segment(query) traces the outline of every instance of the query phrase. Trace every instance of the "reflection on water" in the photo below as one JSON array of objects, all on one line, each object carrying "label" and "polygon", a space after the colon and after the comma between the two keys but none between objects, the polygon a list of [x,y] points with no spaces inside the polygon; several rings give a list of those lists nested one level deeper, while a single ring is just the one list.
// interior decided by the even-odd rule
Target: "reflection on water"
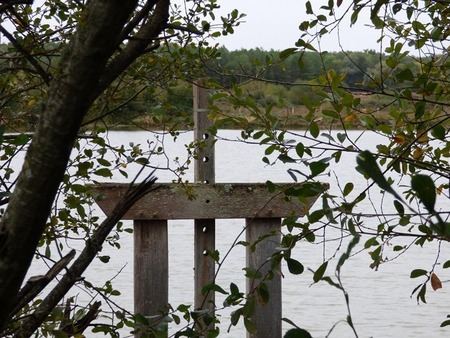
[{"label": "reflection on water", "polygon": [[[390,263],[382,265],[377,272],[369,268],[370,258],[366,251],[354,256],[342,267],[342,281],[349,295],[352,315],[359,337],[397,338],[402,337],[447,337],[450,331],[438,327],[450,311],[448,301],[450,297],[449,286],[445,281],[450,279],[449,273],[438,266],[436,271],[443,282],[443,289],[436,292],[428,291],[427,304],[417,305],[415,297],[410,298],[411,292],[421,281],[408,278],[412,268],[430,269],[435,260],[438,248],[434,246],[423,248],[413,246],[408,254],[402,256]],[[342,291],[324,283],[312,285],[312,273],[305,269],[303,275],[295,276],[286,273],[283,283],[283,315],[311,332],[314,337],[325,337],[334,324],[340,321],[329,337],[345,338],[353,336],[351,329],[344,322],[347,316],[347,310]],[[216,146],[216,182],[263,182],[270,180],[277,182],[292,182],[286,171],[290,166],[279,165],[272,167],[265,166],[261,159],[265,150],[258,146],[228,141],[219,141]],[[193,221],[171,221],[169,227],[170,303],[175,306],[181,303],[193,304]],[[96,263],[87,271],[86,278],[99,282],[115,277],[113,285],[123,293],[115,300],[121,305],[132,309],[133,297],[132,284],[133,268],[132,235],[124,235],[121,251],[104,245],[104,253],[112,256],[109,264]],[[325,244],[300,243],[292,255],[308,268],[315,269],[340,248],[346,249],[346,242],[330,241]],[[217,282],[226,289],[233,280],[241,290],[245,290],[245,282],[242,269],[245,263],[245,251],[243,247],[235,247],[223,266]],[[366,185],[365,180],[354,171],[355,158],[346,154],[339,165],[333,165],[333,174],[322,179],[331,183],[331,192],[337,191],[336,177],[342,186],[351,180],[355,185],[355,197]],[[218,220],[217,225],[217,247],[222,254],[229,248],[244,226],[244,220]],[[145,144],[151,134],[142,132],[112,132],[109,137],[117,144],[132,142]],[[181,134],[175,144],[168,145],[167,154],[169,159],[178,156],[183,159],[185,150],[184,143],[191,141],[192,133]],[[243,326],[234,327],[227,333],[230,309],[218,312],[222,317],[221,330],[225,337],[245,337]],[[160,170],[156,172],[160,182],[170,181],[175,178],[167,171]],[[328,239],[339,237],[339,230],[329,228],[322,234]],[[240,134],[234,131],[224,131],[220,135],[234,141]],[[449,249],[443,247],[440,252],[441,262],[449,258]],[[159,162],[155,157],[152,161],[163,169],[168,163],[166,157]],[[371,135],[365,135],[368,149],[376,143]],[[336,264],[335,260],[330,263],[328,273],[333,277],[331,268]],[[193,180],[192,171],[188,171],[186,179]],[[217,303],[222,304],[221,295],[217,295]],[[360,242],[359,249],[363,247],[364,239]],[[115,276],[121,268],[121,274]]]}]

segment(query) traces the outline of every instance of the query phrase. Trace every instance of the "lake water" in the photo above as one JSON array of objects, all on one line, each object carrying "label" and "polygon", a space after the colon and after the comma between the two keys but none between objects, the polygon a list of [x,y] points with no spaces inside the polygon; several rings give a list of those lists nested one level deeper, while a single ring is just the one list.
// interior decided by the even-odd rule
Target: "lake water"
[{"label": "lake water", "polygon": [[[449,272],[438,266],[436,272],[443,282],[443,288],[435,292],[428,287],[427,304],[418,305],[411,293],[421,280],[408,278],[412,269],[419,268],[429,270],[436,259],[438,248],[435,244],[423,248],[412,246],[408,253],[387,264],[383,264],[378,271],[368,268],[371,261],[366,251],[352,257],[342,268],[342,281],[349,295],[352,315],[359,337],[395,338],[402,337],[450,337],[450,329],[438,328],[450,310]],[[286,267],[283,282],[283,315],[309,331],[313,337],[326,337],[333,325],[339,322],[329,337],[338,338],[354,337],[350,328],[344,322],[348,314],[342,291],[324,283],[312,284],[312,273],[307,270],[300,276],[289,275]],[[258,146],[236,141],[240,134],[236,131],[221,131],[219,135],[227,140],[218,141],[216,145],[216,182],[223,182],[293,182],[286,170],[295,166],[285,165],[265,166],[261,159],[265,150]],[[179,304],[193,304],[193,221],[170,221],[169,226],[169,279],[169,302],[175,307]],[[109,264],[95,263],[86,273],[86,278],[100,283],[113,278],[113,285],[123,293],[114,299],[117,303],[133,310],[133,258],[132,235],[123,236],[121,251],[105,245],[103,253],[112,256]],[[339,230],[329,228],[324,235],[330,242],[313,244],[300,242],[292,255],[306,267],[315,270],[326,259],[336,253],[341,243],[330,239],[339,237]],[[323,177],[322,181],[331,183],[330,193],[337,192],[336,178],[343,187],[349,180],[355,184],[355,197],[366,185],[366,181],[355,170],[355,157],[346,154],[339,165],[332,165],[333,174]],[[163,168],[176,165],[170,160],[178,156],[182,160],[185,156],[185,143],[192,141],[193,133],[184,133],[174,142],[166,136],[167,157],[151,158],[152,163],[160,167],[155,174],[161,182],[169,182],[176,177]],[[241,290],[245,290],[245,280],[242,269],[245,263],[245,248],[237,247],[232,250],[218,277],[217,283],[227,289],[231,281],[237,283]],[[222,253],[228,250],[243,228],[245,220],[217,220],[217,249]],[[148,139],[153,139],[154,134],[146,132],[110,132],[109,138],[113,144],[141,143],[144,149]],[[245,337],[243,326],[232,327],[229,333],[229,309],[217,312],[222,316],[221,332],[223,337]],[[377,143],[376,135],[366,133],[361,142],[363,148],[371,148]],[[450,259],[448,244],[440,248],[439,263]],[[336,259],[329,264],[328,274],[332,274]],[[189,170],[185,179],[193,180],[193,173]],[[356,138],[361,132],[350,132],[351,137]],[[224,299],[217,295],[216,302],[220,304]],[[171,333],[177,329],[173,325]],[[290,325],[284,325],[286,331]]]}]

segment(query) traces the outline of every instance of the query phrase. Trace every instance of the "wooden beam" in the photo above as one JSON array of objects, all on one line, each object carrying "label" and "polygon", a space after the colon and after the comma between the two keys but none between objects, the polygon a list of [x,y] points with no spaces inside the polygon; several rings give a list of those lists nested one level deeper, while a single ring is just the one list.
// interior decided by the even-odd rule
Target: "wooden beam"
[{"label": "wooden beam", "polygon": [[[152,326],[158,326],[163,318],[161,311],[168,309],[168,236],[167,221],[163,220],[150,221],[146,220],[136,220],[134,223],[134,311],[147,317]],[[137,333],[136,338],[142,335]]]},{"label": "wooden beam", "polygon": [[[252,317],[252,321],[255,325],[257,330],[256,334],[247,333],[247,338],[282,338],[282,286],[281,275],[275,271],[271,279],[266,279],[270,269],[270,257],[276,252],[276,248],[280,246],[281,234],[281,219],[267,218],[246,219],[246,241],[251,244],[272,232],[275,234],[268,237],[257,243],[255,250],[248,246],[246,252],[247,267],[260,272],[263,278],[259,279],[247,278],[246,288],[248,294],[251,293],[255,298],[255,308]],[[254,289],[262,282],[266,283],[269,295],[269,301],[265,304],[261,304],[257,293]]]},{"label": "wooden beam", "polygon": [[[196,309],[204,309],[209,311],[212,318],[215,312],[215,296],[214,291],[204,295],[202,291],[203,287],[214,282],[215,276],[215,261],[207,253],[215,251],[215,216],[209,219],[194,219],[194,267],[195,271],[194,278],[194,305]],[[194,164],[194,179],[196,183],[210,185],[215,183],[215,155],[214,138],[209,129],[213,126],[213,121],[208,118],[208,91],[202,87],[200,81],[199,85],[193,85],[193,111],[195,127],[194,132],[194,140],[198,142],[197,155]],[[214,324],[207,325],[203,320],[199,320],[196,325],[196,329],[201,332],[205,332],[214,329]]]},{"label": "wooden beam", "polygon": [[[328,184],[317,184],[311,187],[311,183],[301,184],[276,184],[282,190],[290,188],[309,190],[310,195],[317,191],[316,195],[301,200],[295,197],[286,198],[282,191],[270,193],[265,183],[249,184],[238,183],[204,184],[199,184],[182,185],[170,184],[156,184],[157,189],[149,193],[135,204],[125,215],[123,219],[134,220],[162,220],[193,219],[258,218],[282,218],[292,215],[303,216],[316,200],[320,193],[328,189]],[[102,184],[93,187],[92,193],[97,203],[105,214],[109,215],[119,200],[125,193],[128,188],[127,184]]]}]

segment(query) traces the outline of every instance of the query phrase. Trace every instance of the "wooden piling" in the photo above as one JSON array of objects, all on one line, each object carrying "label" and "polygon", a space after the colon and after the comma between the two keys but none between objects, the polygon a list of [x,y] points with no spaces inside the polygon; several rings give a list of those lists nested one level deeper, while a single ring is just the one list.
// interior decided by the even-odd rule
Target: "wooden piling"
[{"label": "wooden piling", "polygon": [[[281,275],[275,271],[269,280],[267,278],[270,268],[270,257],[276,252],[276,248],[279,247],[281,238],[281,218],[254,218],[252,219],[246,219],[246,241],[251,244],[256,242],[260,238],[272,232],[274,234],[257,243],[253,252],[251,246],[247,246],[246,259],[247,267],[257,271],[261,274],[262,278],[247,278],[247,294],[252,294],[255,298],[255,309],[252,319],[257,331],[255,335],[247,333],[247,338],[281,338],[282,334],[282,290]],[[269,301],[263,304],[259,298],[255,288],[263,282],[267,287],[269,295]]]},{"label": "wooden piling", "polygon": [[[194,267],[195,271],[194,282],[194,305],[196,309],[208,310],[213,317],[215,306],[215,297],[214,292],[210,292],[204,295],[202,291],[203,287],[214,282],[215,274],[215,261],[209,257],[209,252],[215,251],[215,219],[194,219]],[[195,126],[194,133],[194,138],[198,145],[198,149],[196,159],[194,163],[194,179],[196,183],[210,185],[215,183],[215,158],[214,139],[209,130],[212,126],[212,122],[208,117],[208,93],[206,89],[201,87],[202,83],[193,86],[194,122]],[[205,326],[201,320],[196,327],[200,330],[212,329],[214,325]]]},{"label": "wooden piling", "polygon": [[[134,220],[134,311],[145,316],[153,326],[161,324],[162,312],[168,307],[168,237],[167,220]],[[137,333],[137,338],[141,335]]]}]

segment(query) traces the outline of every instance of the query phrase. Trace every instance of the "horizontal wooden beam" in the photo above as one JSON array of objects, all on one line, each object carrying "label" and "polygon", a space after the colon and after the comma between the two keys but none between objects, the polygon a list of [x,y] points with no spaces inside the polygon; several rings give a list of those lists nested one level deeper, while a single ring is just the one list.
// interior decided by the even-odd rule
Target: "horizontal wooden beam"
[{"label": "horizontal wooden beam", "polygon": [[[134,220],[165,220],[188,219],[213,219],[236,218],[280,218],[292,215],[303,216],[316,200],[321,192],[328,188],[327,184],[308,186],[304,183],[294,184],[277,184],[276,192],[269,192],[266,184],[220,183],[222,184],[157,184],[155,189],[138,201],[126,214],[123,219]],[[130,186],[123,184],[102,184],[93,186],[93,195],[103,212],[108,215],[112,212],[115,206]],[[309,197],[305,198],[291,197],[287,198],[283,191],[285,189],[304,189]]]}]

